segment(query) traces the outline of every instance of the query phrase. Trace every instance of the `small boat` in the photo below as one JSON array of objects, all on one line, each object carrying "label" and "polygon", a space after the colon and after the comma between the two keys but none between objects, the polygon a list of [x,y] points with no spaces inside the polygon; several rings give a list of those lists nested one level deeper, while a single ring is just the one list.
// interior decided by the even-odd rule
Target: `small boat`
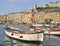
[{"label": "small boat", "polygon": [[30,31],[22,31],[19,29],[20,30],[16,29],[13,29],[8,27],[4,29],[6,30],[5,31],[6,35],[12,38],[18,39],[18,40],[31,41],[39,41],[43,42],[43,32],[41,31],[35,31],[35,29],[31,28],[30,27]]},{"label": "small boat", "polygon": [[45,25],[37,24],[32,26],[37,26],[38,27],[44,31],[44,34],[53,35],[60,35],[60,30],[58,28],[58,24],[57,26],[55,25],[43,24]]},{"label": "small boat", "polygon": [[60,35],[60,30],[56,29],[48,29],[50,30],[46,30],[45,29],[44,34],[55,35]]}]

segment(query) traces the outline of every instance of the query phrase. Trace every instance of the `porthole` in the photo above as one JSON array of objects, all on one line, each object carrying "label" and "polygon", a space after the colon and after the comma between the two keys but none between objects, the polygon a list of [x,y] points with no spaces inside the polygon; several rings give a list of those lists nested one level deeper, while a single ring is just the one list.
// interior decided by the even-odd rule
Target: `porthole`
[{"label": "porthole", "polygon": [[13,36],[15,34],[10,34]]},{"label": "porthole", "polygon": [[23,38],[23,36],[20,36],[20,38]]}]

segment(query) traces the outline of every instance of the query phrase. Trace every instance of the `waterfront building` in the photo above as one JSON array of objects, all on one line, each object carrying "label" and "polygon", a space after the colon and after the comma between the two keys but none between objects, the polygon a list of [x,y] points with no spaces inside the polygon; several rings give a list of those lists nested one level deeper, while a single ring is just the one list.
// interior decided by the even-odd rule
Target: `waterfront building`
[{"label": "waterfront building", "polygon": [[0,16],[0,24],[1,22],[1,14]]},{"label": "waterfront building", "polygon": [[11,22],[17,22],[18,18],[16,17],[18,17],[16,13],[15,14],[13,13],[9,14],[7,14],[7,20]]},{"label": "waterfront building", "polygon": [[53,17],[53,21],[50,23],[60,24],[60,12],[54,12]]},{"label": "waterfront building", "polygon": [[22,19],[22,11],[21,13],[17,12],[19,13],[13,13],[7,14],[7,21],[17,23],[21,23]]},{"label": "waterfront building", "polygon": [[26,23],[26,17],[24,11],[22,14],[22,21],[21,19],[22,23]]},{"label": "waterfront building", "polygon": [[60,22],[60,12],[45,12],[45,18],[47,19],[51,19],[52,20],[51,23],[54,24],[59,24]]},{"label": "waterfront building", "polygon": [[26,20],[27,25],[28,24],[32,23],[31,19],[32,13],[31,12],[27,12],[26,14],[25,12]]},{"label": "waterfront building", "polygon": [[42,22],[43,24],[45,20],[45,16],[44,12],[38,12],[36,16],[36,23],[41,24]]},{"label": "waterfront building", "polygon": [[25,20],[27,24],[37,23],[36,22],[36,15],[38,14],[35,14],[39,11],[37,9],[37,5],[35,5],[30,9],[26,10],[25,14],[26,20]]},{"label": "waterfront building", "polygon": [[6,23],[7,17],[7,15],[2,15],[1,18],[1,23]]},{"label": "waterfront building", "polygon": [[23,16],[22,14],[22,23],[30,24],[36,22],[33,20],[35,20],[33,12],[25,12]]},{"label": "waterfront building", "polygon": [[23,12],[19,12],[6,14],[6,15],[1,17],[1,21],[7,21],[17,23],[25,23],[29,24],[36,23],[40,24],[41,23],[45,23],[46,18],[47,19],[51,19],[51,23],[54,24],[60,24],[60,10],[59,3],[57,2],[51,2],[48,4],[46,4],[41,7],[37,7],[37,5],[35,5],[30,9],[27,10]]}]

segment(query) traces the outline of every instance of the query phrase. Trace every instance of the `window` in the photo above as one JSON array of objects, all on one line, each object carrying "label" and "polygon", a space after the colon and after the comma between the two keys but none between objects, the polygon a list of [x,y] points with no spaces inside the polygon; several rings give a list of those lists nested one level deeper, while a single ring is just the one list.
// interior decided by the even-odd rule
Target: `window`
[{"label": "window", "polygon": [[15,34],[10,34],[13,36]]},{"label": "window", "polygon": [[20,36],[20,38],[23,38],[23,36]]}]

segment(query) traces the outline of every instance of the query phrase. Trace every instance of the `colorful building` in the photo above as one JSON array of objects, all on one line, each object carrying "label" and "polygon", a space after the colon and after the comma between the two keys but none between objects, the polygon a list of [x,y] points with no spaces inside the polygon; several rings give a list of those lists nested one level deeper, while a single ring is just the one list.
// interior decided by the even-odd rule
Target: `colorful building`
[{"label": "colorful building", "polygon": [[2,15],[0,20],[2,24],[3,23],[6,23],[7,19],[7,15]]},{"label": "colorful building", "polygon": [[[60,11],[59,10],[60,8],[59,8],[59,3],[58,2],[50,2],[49,4],[46,4],[42,6],[41,8],[39,7],[39,8],[37,7],[37,5],[35,5],[31,9],[26,10],[25,12],[10,13],[5,15],[5,16],[3,15],[0,20],[5,22],[5,21],[14,22],[14,23],[27,23],[27,24],[38,23],[38,24],[45,23],[45,21],[46,19],[51,19],[51,23],[53,23],[53,24],[60,24]],[[41,10],[41,8],[43,7],[43,10]],[[38,8],[38,9],[37,8]],[[39,8],[40,8],[40,9]],[[59,8],[59,9],[58,8]],[[40,11],[41,10],[41,11]],[[57,11],[58,10],[58,11]]]}]

